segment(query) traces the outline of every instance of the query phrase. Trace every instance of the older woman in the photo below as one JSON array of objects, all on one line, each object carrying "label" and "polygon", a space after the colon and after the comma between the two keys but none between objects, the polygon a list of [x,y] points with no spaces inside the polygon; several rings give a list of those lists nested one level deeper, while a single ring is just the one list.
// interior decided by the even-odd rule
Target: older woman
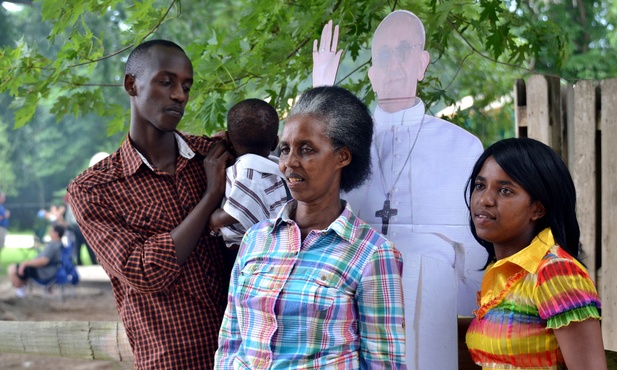
[{"label": "older woman", "polygon": [[281,153],[279,165],[294,199],[287,204],[276,219],[267,220],[252,227],[244,236],[232,274],[227,308],[219,337],[219,346],[215,360],[215,368],[286,368],[333,368],[356,369],[404,368],[405,326],[400,272],[402,268],[402,257],[389,241],[358,218],[340,197],[340,190],[349,191],[364,182],[370,173],[370,148],[373,126],[367,107],[351,93],[340,87],[320,87],[306,91],[293,108],[283,128],[280,145]]}]

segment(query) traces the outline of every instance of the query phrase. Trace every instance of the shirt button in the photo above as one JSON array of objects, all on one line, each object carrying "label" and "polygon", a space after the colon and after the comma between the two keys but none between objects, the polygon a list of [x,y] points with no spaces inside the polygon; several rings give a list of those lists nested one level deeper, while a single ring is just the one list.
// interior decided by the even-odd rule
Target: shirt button
[{"label": "shirt button", "polygon": [[324,281],[328,278],[324,275],[322,275],[321,278],[322,281]]},{"label": "shirt button", "polygon": [[406,325],[404,320],[402,323],[402,328],[405,329]]}]

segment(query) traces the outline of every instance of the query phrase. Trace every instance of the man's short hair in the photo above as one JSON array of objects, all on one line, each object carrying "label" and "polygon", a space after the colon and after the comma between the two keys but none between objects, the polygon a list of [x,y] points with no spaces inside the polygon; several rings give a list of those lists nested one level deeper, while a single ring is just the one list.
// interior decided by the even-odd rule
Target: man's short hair
[{"label": "man's short hair", "polygon": [[57,224],[56,223],[53,227],[54,232],[56,232],[59,236],[61,239],[63,236],[65,231],[65,227],[61,225]]},{"label": "man's short hair", "polygon": [[137,77],[143,70],[148,61],[148,55],[150,50],[154,47],[160,47],[173,48],[180,51],[185,54],[184,50],[177,44],[171,41],[159,39],[154,39],[141,43],[130,53],[125,66],[125,74],[130,74]]},{"label": "man's short hair", "polygon": [[259,99],[246,99],[233,106],[228,113],[227,118],[227,128],[230,139],[232,145],[238,145],[243,147],[252,152],[260,152],[266,150],[270,150],[275,142],[278,133],[279,125],[279,117],[276,111],[271,105],[264,101]]}]

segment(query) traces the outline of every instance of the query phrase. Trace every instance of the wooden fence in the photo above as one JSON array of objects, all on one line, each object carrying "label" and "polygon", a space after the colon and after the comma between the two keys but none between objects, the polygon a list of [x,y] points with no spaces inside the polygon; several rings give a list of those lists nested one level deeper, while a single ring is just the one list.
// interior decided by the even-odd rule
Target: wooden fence
[{"label": "wooden fence", "polygon": [[584,253],[583,260],[597,285],[602,302],[602,329],[605,348],[617,352],[617,79],[598,81],[582,81],[575,84],[564,83],[558,78],[534,74],[526,81],[518,80],[515,87],[515,110],[516,132],[519,137],[531,137],[546,143],[562,155],[572,175],[577,191],[577,213],[581,227],[581,241]]}]

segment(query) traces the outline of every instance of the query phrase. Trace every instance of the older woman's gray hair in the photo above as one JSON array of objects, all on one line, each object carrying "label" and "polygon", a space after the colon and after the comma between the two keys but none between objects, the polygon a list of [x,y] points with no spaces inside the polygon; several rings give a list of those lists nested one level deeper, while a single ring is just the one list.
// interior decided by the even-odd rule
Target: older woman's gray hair
[{"label": "older woman's gray hair", "polygon": [[335,86],[322,86],[310,89],[303,93],[300,98],[291,110],[288,119],[297,115],[308,115],[319,119],[326,123],[326,134],[335,149],[346,147],[351,151],[352,159],[349,165],[342,169],[340,189],[347,192],[362,185],[371,174],[371,168],[370,151],[373,134],[373,123],[371,115],[366,105],[348,90]]}]

